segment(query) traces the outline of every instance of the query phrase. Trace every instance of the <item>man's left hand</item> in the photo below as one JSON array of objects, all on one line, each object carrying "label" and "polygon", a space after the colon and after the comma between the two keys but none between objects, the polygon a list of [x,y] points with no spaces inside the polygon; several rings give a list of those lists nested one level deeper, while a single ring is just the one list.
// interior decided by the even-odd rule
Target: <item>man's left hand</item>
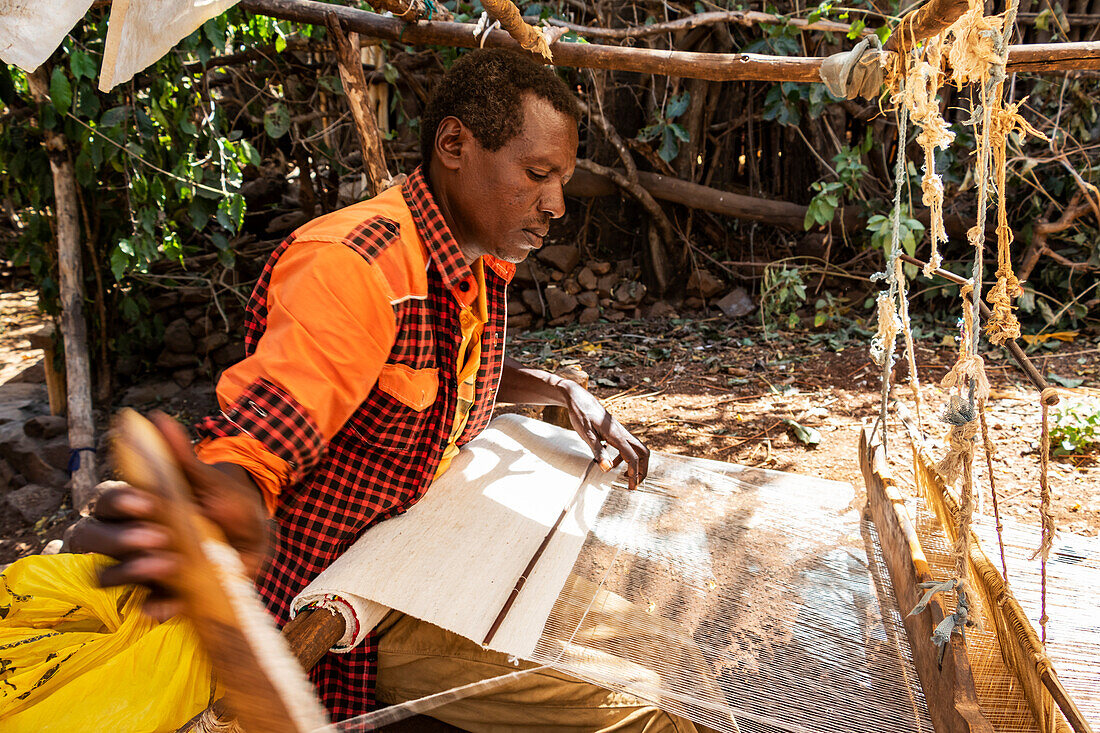
[{"label": "man's left hand", "polygon": [[[627,468],[625,474],[630,490],[635,488],[647,477],[650,452],[648,448],[644,445],[616,420],[593,395],[578,384],[567,380],[562,380],[561,386],[565,394],[565,405],[573,428],[591,447],[594,458],[605,471],[624,461]],[[613,462],[608,455],[608,447],[616,449],[619,455]]]}]

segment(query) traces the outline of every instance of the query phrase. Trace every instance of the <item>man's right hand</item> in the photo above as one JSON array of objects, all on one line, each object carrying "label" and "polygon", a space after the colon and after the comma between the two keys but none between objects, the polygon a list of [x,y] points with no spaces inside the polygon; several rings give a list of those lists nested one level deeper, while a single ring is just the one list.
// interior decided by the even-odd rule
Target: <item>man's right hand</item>
[{"label": "man's right hand", "polygon": [[[142,584],[153,589],[145,606],[146,613],[162,621],[179,612],[180,607],[171,590],[180,570],[181,556],[159,512],[160,504],[154,496],[130,486],[108,489],[98,498],[92,518],[76,528],[68,542],[73,552],[98,552],[120,561],[100,572],[100,581],[103,586]],[[209,465],[197,459],[184,429],[167,415],[156,414],[150,417],[166,440],[190,485],[199,513],[222,530],[228,542],[237,550],[250,577],[257,575],[268,550],[268,526],[266,512],[260,491],[246,470],[231,464]]]}]

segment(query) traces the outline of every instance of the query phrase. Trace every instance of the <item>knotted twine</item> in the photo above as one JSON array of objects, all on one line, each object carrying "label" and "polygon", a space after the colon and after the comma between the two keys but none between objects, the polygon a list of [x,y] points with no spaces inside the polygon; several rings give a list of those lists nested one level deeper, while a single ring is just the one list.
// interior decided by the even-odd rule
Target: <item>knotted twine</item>
[{"label": "knotted twine", "polygon": [[926,42],[923,59],[910,67],[902,100],[910,111],[913,121],[922,129],[916,139],[924,153],[924,161],[922,183],[922,202],[930,210],[930,237],[931,249],[928,262],[923,270],[926,277],[931,277],[933,271],[943,263],[937,244],[948,242],[943,222],[944,187],[941,176],[935,170],[935,148],[947,149],[955,139],[955,135],[949,128],[940,111],[938,92],[943,80],[943,36],[938,36]]},{"label": "knotted twine", "polygon": [[[892,215],[892,230],[885,270],[872,276],[871,281],[887,280],[888,289],[880,293],[877,299],[878,322],[876,335],[872,339],[869,351],[874,362],[882,367],[880,411],[879,422],[882,428],[882,449],[887,450],[887,405],[889,397],[891,371],[893,366],[896,337],[903,324],[898,319],[895,303],[899,291],[900,253],[900,222],[902,195],[905,178],[905,147],[907,135],[908,108],[903,104],[898,106],[898,148],[895,169],[895,191]],[[905,82],[901,78],[898,95],[904,95]],[[911,379],[915,375],[911,369]]]}]

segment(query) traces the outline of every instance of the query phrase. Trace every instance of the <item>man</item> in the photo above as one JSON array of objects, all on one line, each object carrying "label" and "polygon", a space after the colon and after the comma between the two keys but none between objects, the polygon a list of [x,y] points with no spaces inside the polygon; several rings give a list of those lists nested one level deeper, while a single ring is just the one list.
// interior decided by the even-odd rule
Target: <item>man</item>
[{"label": "man", "polygon": [[[223,529],[256,575],[257,590],[280,625],[288,622],[290,600],[373,524],[406,511],[448,465],[460,447],[486,427],[495,401],[562,405],[604,469],[612,467],[605,444],[620,452],[631,488],[647,475],[648,451],[578,385],[503,357],[505,289],[516,265],[543,244],[551,220],[564,214],[563,187],[574,170],[580,112],[575,100],[554,73],[527,58],[501,51],[478,51],[461,58],[442,80],[422,118],[423,163],[403,186],[304,225],[273,253],[249,302],[245,360],[225,371],[216,388],[223,413],[203,420],[194,454],[181,430],[165,419],[159,421],[193,484],[203,512]],[[101,497],[96,517],[73,543],[79,549],[104,551],[122,561],[101,574],[102,584],[144,583],[157,588],[173,575],[176,563],[164,533],[149,522],[150,501],[124,488]],[[569,720],[548,724],[555,728],[686,728],[646,703],[557,676],[543,675],[544,684],[565,690],[537,704],[531,696],[507,699],[502,706],[523,722],[543,704]],[[404,641],[402,662],[383,666],[394,675],[386,701],[398,700],[410,677],[453,676],[429,664],[439,654],[409,654],[410,647],[447,648],[447,655],[489,672],[507,661],[429,625],[397,617],[386,620],[387,638]],[[327,656],[310,674],[335,720],[359,714],[374,706],[380,646],[377,633],[349,654]],[[173,599],[158,594],[146,609],[164,619],[175,611]],[[465,725],[509,726],[505,718],[457,721]],[[269,555],[264,512],[273,517],[274,539]],[[596,709],[594,717],[577,714],[578,705]],[[432,678],[438,690],[459,682]]]}]

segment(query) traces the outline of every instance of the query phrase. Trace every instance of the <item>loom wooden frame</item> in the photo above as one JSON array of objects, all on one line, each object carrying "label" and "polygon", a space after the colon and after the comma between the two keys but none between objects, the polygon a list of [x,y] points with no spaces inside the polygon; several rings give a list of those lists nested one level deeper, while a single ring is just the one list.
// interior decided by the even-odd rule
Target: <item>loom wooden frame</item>
[{"label": "loom wooden frame", "polygon": [[[860,436],[860,464],[866,486],[868,509],[875,524],[909,642],[936,733],[992,733],[993,726],[981,710],[963,638],[955,635],[944,654],[942,666],[936,662],[939,650],[931,640],[933,630],[947,612],[941,598],[934,597],[927,612],[914,616],[907,615],[921,595],[918,583],[934,580],[918,535],[904,505],[904,499],[887,466],[883,447],[874,440],[872,427],[865,427]],[[1005,663],[1018,679],[1039,730],[1091,732],[1091,728],[1059,680],[1026,616],[998,571],[982,550],[977,536],[971,533],[969,562],[974,583],[988,609],[1000,609],[993,619],[1003,657],[1029,660],[1018,669],[1011,663]],[[959,511],[957,500],[938,478],[930,502],[950,541]],[[933,465],[920,432],[909,421],[903,421],[914,445],[914,461],[927,467]]]}]

